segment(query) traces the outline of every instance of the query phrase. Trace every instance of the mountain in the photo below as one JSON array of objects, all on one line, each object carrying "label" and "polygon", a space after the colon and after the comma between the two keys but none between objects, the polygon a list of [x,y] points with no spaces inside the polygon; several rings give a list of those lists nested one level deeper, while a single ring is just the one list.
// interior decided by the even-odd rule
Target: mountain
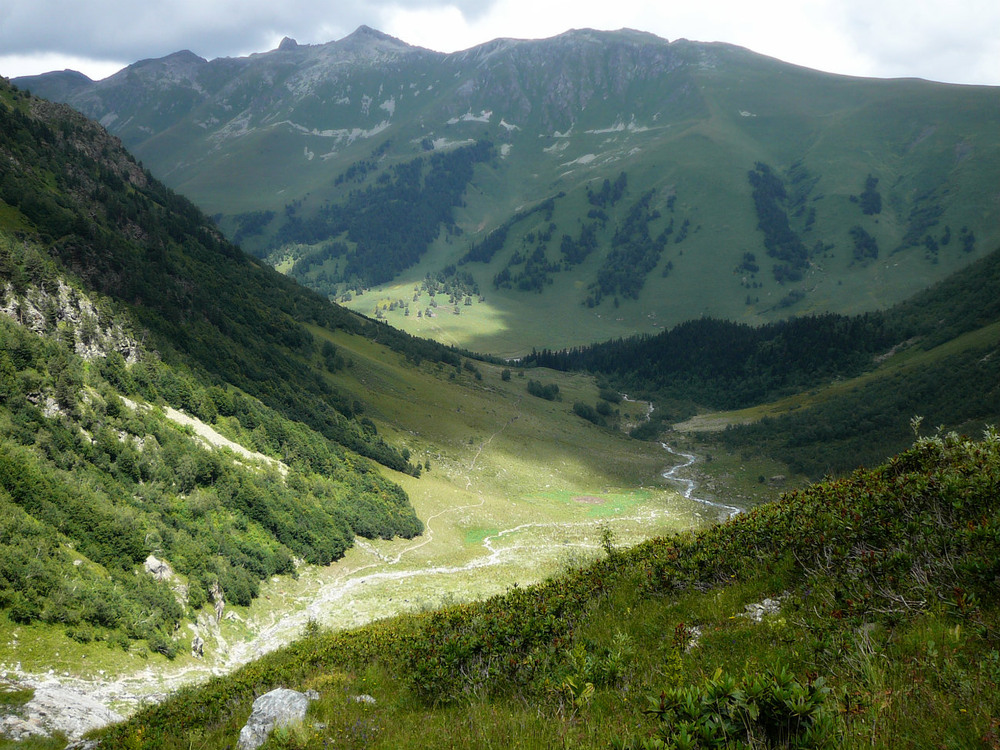
[{"label": "mountain", "polygon": [[1000,148],[994,127],[1000,112],[1000,89],[919,81],[847,78],[798,68],[731,45],[666,40],[639,31],[572,31],[544,41],[501,39],[454,54],[433,53],[364,27],[342,40],[322,45],[283,44],[276,50],[243,58],[206,61],[187,51],[136,63],[106,80],[68,87],[59,73],[21,79],[17,84],[69,103],[106,126],[168,183],[213,216],[231,239],[302,282],[401,328],[479,350],[511,355],[645,332],[705,315],[754,323],[809,312],[853,313],[887,307],[981,256],[1000,240],[996,195]]}]

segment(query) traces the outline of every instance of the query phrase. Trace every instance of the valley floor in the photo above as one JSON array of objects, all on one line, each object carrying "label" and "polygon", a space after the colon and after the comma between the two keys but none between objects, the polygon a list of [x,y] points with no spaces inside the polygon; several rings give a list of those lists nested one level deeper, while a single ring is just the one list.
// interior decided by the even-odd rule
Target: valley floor
[{"label": "valley floor", "polygon": [[[734,505],[699,499],[694,481],[684,478],[696,457],[588,428],[575,437],[595,451],[630,450],[641,455],[643,467],[659,466],[651,481],[635,487],[594,470],[593,462],[586,469],[563,460],[547,463],[511,461],[510,449],[533,433],[536,403],[525,409],[520,398],[493,402],[496,412],[486,433],[481,412],[468,408],[467,419],[474,415],[480,438],[434,454],[434,468],[419,479],[393,474],[405,488],[426,528],[424,534],[412,540],[358,540],[343,558],[328,567],[302,566],[297,577],[275,577],[263,585],[261,595],[249,608],[229,607],[219,623],[207,609],[181,638],[205,640],[203,659],[185,651],[173,661],[134,651],[126,653],[96,643],[84,648],[53,628],[12,628],[0,647],[0,675],[23,686],[58,688],[66,698],[64,712],[46,703],[44,726],[76,734],[89,726],[74,720],[74,708],[81,704],[100,706],[124,716],[181,688],[229,672],[317,628],[347,629],[378,619],[502,593],[513,586],[526,585],[598,557],[606,540],[625,545],[684,528],[712,523],[739,511]],[[197,432],[212,435],[205,425],[197,425]]]}]

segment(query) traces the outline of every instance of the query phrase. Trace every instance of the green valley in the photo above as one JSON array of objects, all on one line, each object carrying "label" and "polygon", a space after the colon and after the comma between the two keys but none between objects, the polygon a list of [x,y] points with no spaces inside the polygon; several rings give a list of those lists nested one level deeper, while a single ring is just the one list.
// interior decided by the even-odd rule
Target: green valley
[{"label": "green valley", "polygon": [[0,85],[0,748],[36,750],[235,748],[257,700],[279,688],[297,692],[305,714],[269,731],[263,750],[402,747],[775,748],[1000,747],[1000,436],[999,92],[994,88],[845,78],[793,67],[729,45],[666,41],[644,33],[574,31],[546,41],[500,40],[452,55],[431,53],[365,27],[341,41],[208,62],[188,52],[140,62],[99,83],[64,72]]}]

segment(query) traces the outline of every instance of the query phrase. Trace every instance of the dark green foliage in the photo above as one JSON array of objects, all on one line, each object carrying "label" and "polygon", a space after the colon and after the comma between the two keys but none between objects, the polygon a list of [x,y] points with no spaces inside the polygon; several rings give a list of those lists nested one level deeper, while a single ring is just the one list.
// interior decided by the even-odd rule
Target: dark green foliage
[{"label": "dark green foliage", "polygon": [[855,225],[848,231],[853,241],[853,256],[856,261],[864,261],[878,258],[878,248],[877,241],[865,229],[858,225]]},{"label": "dark green foliage", "polygon": [[556,200],[562,198],[565,194],[560,192],[559,194],[543,201],[530,209],[517,212],[500,226],[490,232],[481,242],[472,244],[467,252],[459,261],[459,265],[471,262],[489,263],[495,254],[503,248],[509,231],[514,225],[538,213],[544,214],[546,222],[550,220],[554,209]]},{"label": "dark green foliage", "polygon": [[602,387],[599,393],[599,397],[604,401],[615,404],[621,403],[622,397],[620,393],[612,388]]},{"label": "dark green foliage", "polygon": [[527,386],[528,393],[534,396],[550,401],[559,399],[559,387],[555,384],[542,384],[540,381],[529,379]]},{"label": "dark green foliage", "polygon": [[646,275],[655,268],[667,243],[667,232],[662,232],[654,238],[650,230],[650,224],[660,218],[659,211],[649,206],[656,191],[648,191],[632,206],[611,240],[611,249],[597,274],[597,282],[590,287],[591,294],[587,304],[600,304],[602,298],[607,295],[620,294],[626,298],[637,299],[645,281]]},{"label": "dark green foliage", "polygon": [[881,194],[877,191],[878,179],[869,174],[866,179],[864,189],[858,198],[862,211],[866,215],[876,215],[882,212],[882,201]]},{"label": "dark green foliage", "polygon": [[748,172],[748,178],[753,189],[753,199],[758,221],[758,227],[764,235],[764,244],[769,256],[782,261],[774,267],[774,276],[779,282],[800,280],[808,261],[808,252],[800,237],[791,229],[788,216],[783,206],[788,197],[784,183],[778,175],[766,164],[758,162],[753,170]]},{"label": "dark green foliage", "polygon": [[[578,401],[573,403],[573,412],[578,416],[596,425],[601,426],[605,426],[605,421],[601,413],[594,407],[582,402]],[[600,402],[606,406],[607,402]]]},{"label": "dark green foliage", "polygon": [[590,204],[601,209],[612,207],[618,203],[624,195],[627,188],[627,173],[621,172],[612,185],[610,179],[605,179],[600,190],[595,193],[588,184],[587,189],[587,197]]},{"label": "dark green foliage", "polygon": [[833,699],[823,677],[802,684],[784,667],[777,669],[772,667],[766,673],[745,671],[740,681],[720,671],[702,685],[670,686],[657,698],[649,697],[650,705],[646,712],[660,720],[654,740],[624,745],[634,749],[664,747],[711,749],[727,747],[795,747],[814,748],[833,747],[836,739]]},{"label": "dark green foliage", "polygon": [[476,164],[492,159],[494,149],[489,142],[481,141],[475,144],[394,166],[388,180],[351,193],[343,204],[328,204],[310,218],[304,219],[296,215],[290,215],[279,231],[277,242],[315,244],[343,236],[354,245],[344,258],[344,267],[337,281],[359,281],[366,285],[383,283],[417,262],[438,234],[442,225],[454,225],[452,211],[460,203]]},{"label": "dark green foliage", "polygon": [[267,226],[275,218],[275,212],[270,210],[257,210],[238,214],[235,218],[237,228],[233,236],[233,242],[238,245],[243,239],[263,233]]},{"label": "dark green foliage", "polygon": [[597,248],[596,228],[594,224],[584,224],[581,228],[579,237],[575,240],[568,235],[563,235],[560,245],[560,251],[565,261],[569,265],[579,264]]},{"label": "dark green foliage", "polygon": [[736,408],[794,391],[833,376],[857,373],[870,363],[872,356],[895,343],[894,334],[877,315],[854,318],[832,315],[799,318],[754,328],[747,325],[708,319],[688,322],[654,336],[635,337],[561,352],[535,351],[526,361],[556,369],[583,369],[612,376],[617,389],[627,392],[662,392],[720,408]]},{"label": "dark green foliage", "polygon": [[906,247],[919,245],[932,227],[938,224],[940,218],[944,211],[936,190],[928,190],[920,195],[914,200],[912,208],[908,217],[907,228],[900,246]]}]

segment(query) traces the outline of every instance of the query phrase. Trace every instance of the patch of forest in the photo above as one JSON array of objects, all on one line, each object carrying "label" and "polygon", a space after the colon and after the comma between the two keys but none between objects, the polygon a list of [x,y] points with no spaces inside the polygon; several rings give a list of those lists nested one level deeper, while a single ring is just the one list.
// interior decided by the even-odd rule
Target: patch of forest
[{"label": "patch of forest", "polygon": [[[444,227],[455,230],[453,210],[462,203],[464,193],[473,176],[475,165],[493,159],[494,149],[490,142],[481,142],[394,165],[363,190],[353,190],[342,203],[328,203],[310,216],[300,216],[296,206],[286,206],[286,217],[274,240],[279,245],[296,243],[310,245],[323,244],[300,270],[342,255],[342,266],[332,281],[369,286],[389,281],[402,271],[416,264]],[[341,237],[348,242],[330,242]]]},{"label": "patch of forest", "polygon": [[[359,453],[400,471],[415,472],[398,450],[361,428],[358,418],[364,406],[337,390],[314,368],[322,349],[303,324],[310,323],[369,337],[407,355],[411,360],[458,361],[454,350],[360,318],[249,257],[227,241],[195,206],[157,181],[99,127],[67,107],[42,102],[0,82],[0,149],[11,166],[0,174],[0,198],[11,210],[2,215],[8,225],[39,242],[60,265],[94,290],[125,305],[150,338],[146,343],[168,363],[181,364],[209,379],[237,386],[282,414]],[[12,277],[42,283],[40,264],[25,267],[23,276],[13,270],[20,262],[9,255],[25,249],[17,244],[9,246],[0,262]]]}]

